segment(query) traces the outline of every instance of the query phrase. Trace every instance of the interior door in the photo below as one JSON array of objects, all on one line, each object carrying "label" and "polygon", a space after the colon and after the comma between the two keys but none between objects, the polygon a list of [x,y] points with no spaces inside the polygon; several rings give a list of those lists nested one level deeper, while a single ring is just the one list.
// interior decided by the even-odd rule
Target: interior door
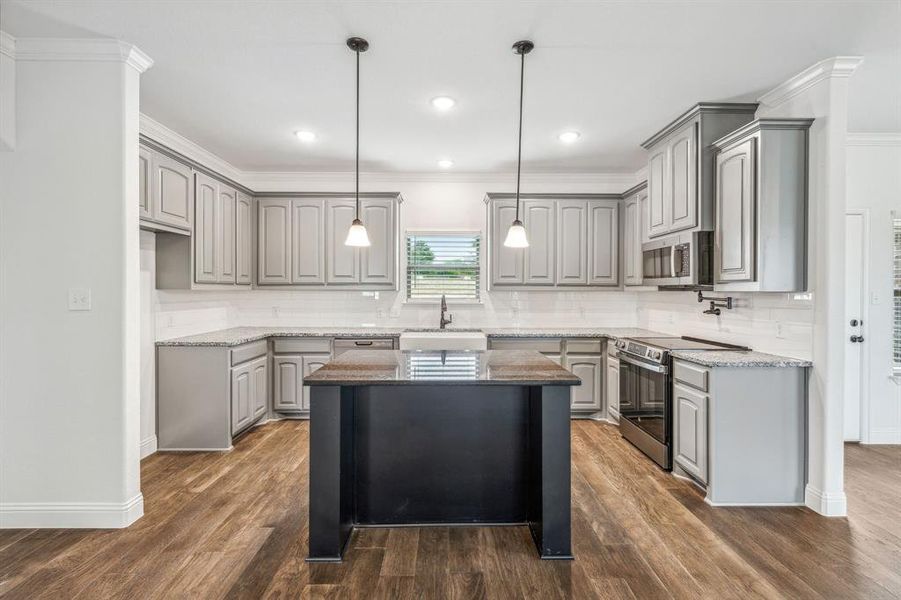
[{"label": "interior door", "polygon": [[849,211],[846,215],[845,282],[845,352],[844,385],[844,440],[849,441],[861,441],[861,418],[864,347],[864,334],[866,298],[865,281],[866,266],[867,216],[863,211]]}]

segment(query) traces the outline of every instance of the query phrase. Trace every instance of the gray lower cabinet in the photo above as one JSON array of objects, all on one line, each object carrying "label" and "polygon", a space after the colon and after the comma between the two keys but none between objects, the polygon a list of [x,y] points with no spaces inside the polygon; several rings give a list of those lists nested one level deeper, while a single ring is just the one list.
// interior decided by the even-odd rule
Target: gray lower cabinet
[{"label": "gray lower cabinet", "polygon": [[606,405],[609,418],[615,421],[619,421],[620,415],[619,369],[619,359],[609,355],[606,358]]},{"label": "gray lower cabinet", "polygon": [[561,195],[534,196],[521,199],[520,216],[526,230],[529,243],[528,248],[509,248],[503,245],[507,231],[516,216],[515,200],[503,195],[494,194],[487,196],[489,228],[489,269],[491,285],[505,288],[518,287],[538,289],[580,287],[615,287],[619,285],[620,196],[616,195]]},{"label": "gray lower cabinet", "polygon": [[800,292],[807,290],[807,211],[808,131],[813,119],[760,119],[752,122],[715,142],[716,187],[715,194],[716,222],[714,257],[714,288],[721,291]]},{"label": "gray lower cabinet", "polygon": [[191,167],[145,146],[139,146],[139,213],[141,226],[148,229],[188,235],[192,228],[194,208],[194,196],[193,173]]},{"label": "gray lower cabinet", "polygon": [[[329,362],[331,355],[327,353],[321,354],[311,354],[302,356],[302,376],[305,378]],[[301,408],[304,411],[309,411],[310,407],[310,390],[309,386],[303,386]]]},{"label": "gray lower cabinet", "polygon": [[805,367],[707,367],[676,358],[673,362],[673,444],[674,472],[691,478],[706,488],[707,502],[713,505],[786,505],[803,504],[806,479],[806,426],[807,374]]},{"label": "gray lower cabinet", "polygon": [[157,424],[159,450],[227,450],[231,448],[232,438],[266,416],[269,404],[269,376],[268,340],[261,340],[234,347],[210,346],[161,346],[157,348]]},{"label": "gray lower cabinet", "polygon": [[674,449],[673,453],[674,461],[683,469],[701,483],[708,482],[707,463],[707,395],[676,382],[673,386],[674,420],[673,430],[674,440]]},{"label": "gray lower cabinet", "polygon": [[344,242],[356,213],[356,204],[354,199],[329,197],[261,198],[258,202],[258,252],[257,285],[334,286],[351,286],[369,289],[397,288],[398,228],[398,207],[400,196],[392,194],[379,194],[361,199],[360,217],[366,227],[372,245],[367,248],[348,247]]},{"label": "gray lower cabinet", "polygon": [[304,384],[304,378],[328,362],[332,356],[332,340],[328,338],[276,338],[273,343],[273,410],[282,413],[307,413],[309,409],[309,390]]},{"label": "gray lower cabinet", "polygon": [[602,390],[601,386],[602,372],[602,357],[598,355],[578,355],[572,356],[567,353],[565,363],[565,367],[575,374],[582,380],[582,385],[572,387],[571,410],[581,412],[593,412],[600,411],[602,407]]}]

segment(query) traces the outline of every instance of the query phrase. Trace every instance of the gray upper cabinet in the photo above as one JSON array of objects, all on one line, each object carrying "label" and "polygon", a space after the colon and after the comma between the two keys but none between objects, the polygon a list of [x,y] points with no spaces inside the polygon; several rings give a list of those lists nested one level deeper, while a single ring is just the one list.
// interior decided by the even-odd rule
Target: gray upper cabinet
[{"label": "gray upper cabinet", "polygon": [[356,211],[355,202],[351,200],[337,200],[328,202],[327,209],[326,231],[327,245],[327,283],[355,283],[359,282],[360,272],[359,249],[344,245],[347,233],[355,217]]},{"label": "gray upper cabinet", "polygon": [[808,131],[813,119],[764,119],[754,121],[714,142],[716,171],[716,225],[714,255],[714,289],[724,291],[779,292],[802,292],[807,290]]},{"label": "gray upper cabinet", "polygon": [[258,284],[286,284],[291,282],[290,264],[291,252],[291,201],[287,199],[274,199],[266,198],[258,200]]},{"label": "gray upper cabinet", "polygon": [[321,284],[325,282],[325,200],[312,199],[295,199],[291,201],[291,282],[297,284]]},{"label": "gray upper cabinet", "polygon": [[352,286],[373,289],[396,288],[398,245],[398,206],[401,196],[393,194],[380,194],[361,198],[360,217],[366,227],[372,246],[366,248],[347,247],[344,242],[356,213],[356,204],[353,199],[324,197],[262,198],[258,204],[258,254],[257,285]]},{"label": "gray upper cabinet", "polygon": [[153,152],[151,171],[153,177],[151,183],[151,201],[152,219],[157,222],[179,228],[190,229],[192,224],[192,213],[193,185],[191,168],[177,161],[157,152]]},{"label": "gray upper cabinet", "polygon": [[589,275],[588,284],[600,286],[617,286],[619,282],[619,201],[611,200],[602,200],[588,204],[589,216]]},{"label": "gray upper cabinet", "polygon": [[195,281],[199,283],[218,283],[218,274],[217,253],[218,249],[217,240],[219,236],[219,220],[218,209],[219,203],[217,182],[204,174],[196,173],[196,212],[194,234],[194,247]]},{"label": "gray upper cabinet", "polygon": [[523,284],[524,262],[525,253],[520,248],[509,248],[503,245],[504,240],[508,229],[516,217],[515,201],[509,200],[498,200],[490,203],[491,237],[489,241],[491,260],[492,283],[500,285]]},{"label": "gray upper cabinet", "polygon": [[588,227],[589,215],[588,202],[584,200],[560,200],[557,206],[557,219],[558,223],[557,240],[557,283],[561,285],[586,285],[588,281]]},{"label": "gray upper cabinet", "polygon": [[526,200],[522,202],[523,222],[528,233],[529,247],[521,251],[524,256],[524,283],[528,285],[555,285],[555,206],[553,201],[547,200]]},{"label": "gray upper cabinet", "polygon": [[152,218],[151,200],[152,197],[151,184],[153,178],[151,174],[152,162],[152,152],[143,146],[139,148],[139,215],[140,219],[148,219]]},{"label": "gray upper cabinet", "polygon": [[236,266],[235,279],[237,284],[248,285],[252,283],[253,257],[253,233],[252,229],[253,215],[252,197],[238,191],[237,195],[235,216],[236,222]]},{"label": "gray upper cabinet", "polygon": [[520,216],[527,233],[529,244],[528,248],[507,248],[503,244],[508,228],[516,217],[515,199],[505,195],[488,194],[487,198],[489,226],[489,261],[491,286],[543,289],[577,286],[614,287],[619,285],[620,196],[590,194],[536,195],[521,199]]},{"label": "gray upper cabinet", "polygon": [[642,272],[642,246],[643,239],[642,216],[648,195],[646,188],[643,184],[638,191],[629,190],[626,194],[626,198],[623,205],[624,213],[623,236],[623,281],[626,286],[641,285],[643,281]]},{"label": "gray upper cabinet", "polygon": [[641,145],[648,151],[648,209],[647,236],[651,238],[684,230],[712,230],[714,226],[714,190],[715,168],[712,143],[722,136],[752,121],[757,104],[723,103],[698,103]]},{"label": "gray upper cabinet", "polygon": [[754,186],[753,173],[755,140],[752,138],[719,154],[717,158],[717,200],[715,246],[718,257],[716,275],[717,282],[743,281],[752,281],[754,276],[754,246],[752,242],[754,235]]},{"label": "gray upper cabinet", "polygon": [[367,230],[371,246],[360,249],[359,282],[363,284],[372,284],[393,285],[395,281],[395,268],[397,249],[394,225],[395,221],[394,214],[395,202],[391,199],[362,199],[361,204],[361,218]]},{"label": "gray upper cabinet", "polygon": [[218,261],[217,283],[236,283],[236,218],[237,190],[222,184],[218,184],[218,233],[216,240]]}]

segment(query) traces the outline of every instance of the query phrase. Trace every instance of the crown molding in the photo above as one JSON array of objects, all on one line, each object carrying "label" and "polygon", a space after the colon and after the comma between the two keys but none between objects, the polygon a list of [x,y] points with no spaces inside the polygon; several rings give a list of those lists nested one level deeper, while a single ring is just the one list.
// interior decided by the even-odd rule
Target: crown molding
[{"label": "crown molding", "polygon": [[849,146],[872,146],[895,147],[901,146],[901,133],[895,132],[873,133],[849,133],[847,135],[847,140],[846,144]]},{"label": "crown molding", "polygon": [[90,38],[34,38],[20,37],[15,40],[15,57],[17,61],[57,61],[122,62],[143,74],[154,63],[150,57],[134,45],[114,39]]},{"label": "crown molding", "polygon": [[142,135],[192,160],[225,177],[251,189],[256,189],[245,183],[245,173],[232,165],[227,161],[141,112],[139,119],[139,130]]},{"label": "crown molding", "polygon": [[5,55],[13,59],[16,59],[16,38],[4,31],[0,30],[0,54]]},{"label": "crown molding", "polygon": [[792,77],[763,95],[758,99],[760,103],[771,107],[778,106],[810,88],[820,82],[830,78],[846,78],[851,76],[863,61],[863,57],[857,56],[837,56],[822,60]]}]

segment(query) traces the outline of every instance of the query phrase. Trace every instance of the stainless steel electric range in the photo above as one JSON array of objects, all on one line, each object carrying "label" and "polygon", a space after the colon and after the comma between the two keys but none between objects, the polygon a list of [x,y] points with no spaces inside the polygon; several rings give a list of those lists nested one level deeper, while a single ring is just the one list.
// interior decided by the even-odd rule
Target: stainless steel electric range
[{"label": "stainless steel electric range", "polygon": [[688,337],[648,337],[644,338],[624,338],[617,340],[615,345],[620,363],[620,431],[623,436],[663,468],[670,471],[672,467],[673,410],[672,391],[672,350],[708,351],[713,350],[749,350],[745,347]]}]

